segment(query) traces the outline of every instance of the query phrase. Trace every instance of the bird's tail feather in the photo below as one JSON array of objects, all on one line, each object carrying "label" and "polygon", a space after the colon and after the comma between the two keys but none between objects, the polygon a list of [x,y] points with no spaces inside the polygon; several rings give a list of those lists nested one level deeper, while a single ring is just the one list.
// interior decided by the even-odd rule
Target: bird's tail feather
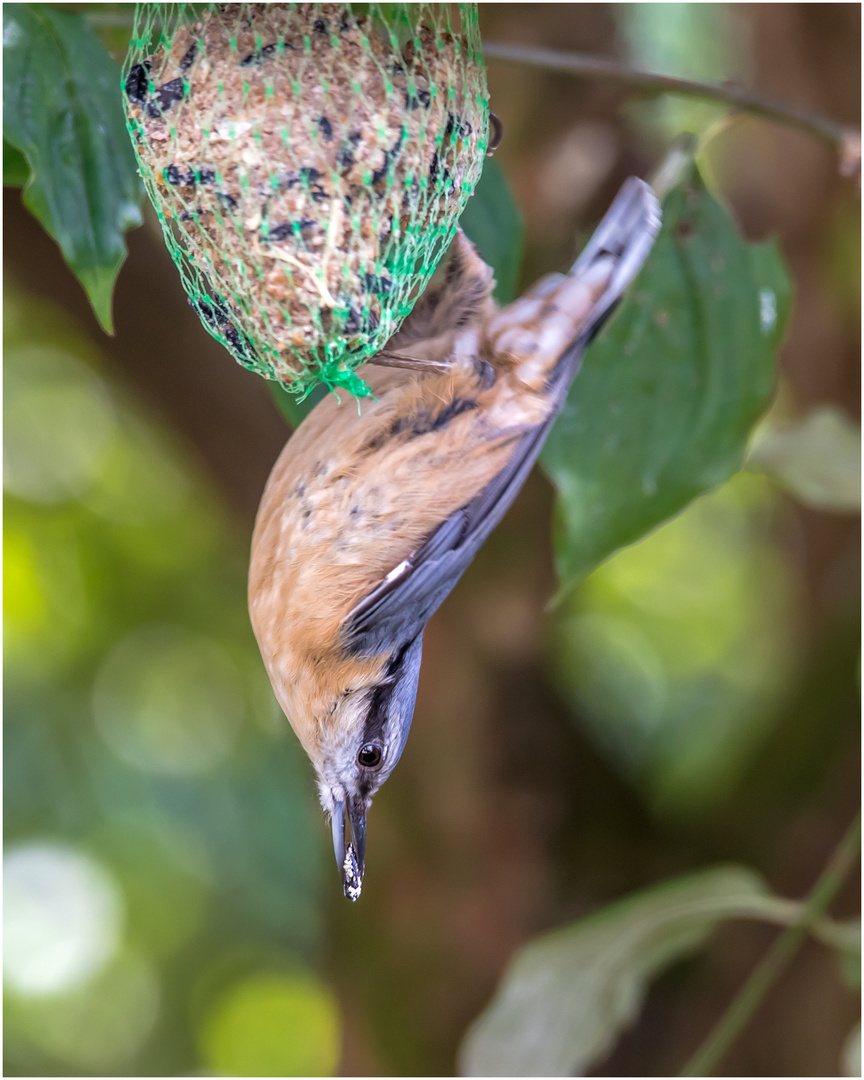
[{"label": "bird's tail feather", "polygon": [[661,211],[657,197],[650,185],[636,177],[630,177],[624,184],[607,212],[569,272],[570,276],[579,276],[590,273],[592,265],[599,260],[606,261],[610,256],[614,261],[614,269],[605,290],[595,304],[592,313],[591,337],[596,333],[624,292],[640,271],[653,245],[661,224]]},{"label": "bird's tail feather", "polygon": [[584,349],[604,323],[644,263],[660,228],[660,205],[650,185],[635,177],[628,179],[568,274],[549,274],[513,303],[497,312],[488,324],[487,339],[491,353],[512,366],[525,386],[552,391],[557,398],[576,375]]}]

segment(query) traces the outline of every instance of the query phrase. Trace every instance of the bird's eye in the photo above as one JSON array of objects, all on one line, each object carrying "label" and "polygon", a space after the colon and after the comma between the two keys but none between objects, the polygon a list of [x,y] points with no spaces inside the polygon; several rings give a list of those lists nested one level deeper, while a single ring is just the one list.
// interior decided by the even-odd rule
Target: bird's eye
[{"label": "bird's eye", "polygon": [[378,744],[372,743],[368,743],[363,745],[358,754],[357,760],[359,765],[370,770],[376,768],[380,765],[382,758],[382,749]]}]

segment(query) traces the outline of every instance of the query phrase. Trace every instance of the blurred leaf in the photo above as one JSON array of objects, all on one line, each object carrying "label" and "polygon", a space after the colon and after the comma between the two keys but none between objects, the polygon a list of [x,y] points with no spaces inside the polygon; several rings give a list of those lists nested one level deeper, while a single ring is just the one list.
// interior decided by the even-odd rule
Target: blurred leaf
[{"label": "blurred leaf", "polygon": [[579,727],[627,782],[635,786],[654,812],[693,823],[696,816],[719,812],[742,773],[778,719],[778,704],[784,701],[801,662],[801,631],[796,570],[785,549],[777,544],[771,522],[780,497],[766,478],[739,471],[729,482],[697,499],[674,518],[609,559],[563,599],[556,613],[552,655],[557,683]]},{"label": "blurred leaf", "polygon": [[825,945],[835,950],[842,976],[850,987],[857,990],[861,985],[862,929],[860,918],[842,922],[826,919],[813,926],[813,935]]},{"label": "blurred leaf", "polygon": [[[49,1056],[56,1070],[64,1062],[67,1075],[133,1075],[127,1071],[134,1056],[150,1036],[157,1019],[159,1008],[159,981],[153,968],[145,959],[132,952],[119,956],[93,978],[70,993],[27,999],[11,994],[4,995],[4,1023],[19,1034],[34,1048]],[[45,1075],[40,1069],[35,1075]]]},{"label": "blurred leaf", "polygon": [[469,1031],[461,1052],[462,1075],[474,1076],[554,1076],[583,1075],[586,1069],[611,1047],[619,1034],[637,1015],[649,981],[676,960],[698,948],[721,920],[731,918],[788,919],[790,903],[770,895],[759,877],[745,868],[730,866],[710,869],[641,891],[567,927],[544,936],[520,950],[506,972],[492,1002]]},{"label": "blurred leaf", "polygon": [[21,152],[4,140],[3,145],[3,186],[19,187],[24,185],[30,177],[30,170],[25,157]]},{"label": "blurred leaf", "polygon": [[746,464],[748,469],[766,474],[778,481],[803,504],[819,509],[839,511],[858,511],[861,505],[861,430],[839,410],[829,406],[813,410],[794,425],[769,431],[757,441],[748,455]]},{"label": "blurred leaf", "polygon": [[521,264],[524,232],[522,218],[502,168],[494,159],[487,159],[481,178],[460,219],[460,225],[485,261],[493,268],[496,280],[495,298],[501,303],[508,303],[514,298]]},{"label": "blurred leaf", "polygon": [[861,1077],[861,1026],[859,1022],[852,1030],[846,1040],[842,1054],[842,1075],[850,1077]]},{"label": "blurred leaf", "polygon": [[[5,704],[4,823],[8,844],[55,842],[76,845],[103,863],[126,902],[121,954],[100,975],[74,990],[29,1001],[6,994],[6,1071],[18,1075],[191,1075],[202,1068],[190,1027],[202,984],[241,946],[253,941],[267,958],[278,952],[290,963],[315,965],[323,924],[322,886],[331,883],[327,832],[307,776],[308,762],[274,700],[245,612],[246,553],[211,489],[178,446],[103,375],[98,353],[73,320],[51,305],[7,292],[3,337],[15,408],[31,418],[14,426],[17,452],[5,505]],[[220,672],[218,709],[226,707],[236,716],[227,739],[215,728],[216,746],[184,745],[186,753],[202,750],[211,759],[182,774],[166,772],[157,760],[167,752],[177,765],[178,729],[153,758],[146,737],[166,717],[162,703],[148,714],[147,696],[156,685],[173,687],[172,700],[195,700],[180,727],[197,716],[195,659],[146,648],[148,626],[163,640],[205,641]],[[138,667],[118,686],[118,656],[141,640],[150,680],[142,684]],[[23,964],[45,954],[39,936],[31,934],[16,941]],[[68,394],[83,421],[80,432],[68,423]],[[94,703],[102,691],[101,725],[94,724]],[[60,917],[58,939],[68,954],[69,940]],[[104,427],[97,406],[109,414],[110,430]],[[93,920],[104,930],[106,921],[96,908]],[[105,716],[113,695],[119,712]],[[126,735],[146,738],[133,747]]]},{"label": "blurred leaf", "polygon": [[663,227],[647,264],[615,316],[593,344],[543,452],[542,461],[558,491],[557,566],[564,590],[619,548],[630,543],[682,509],[693,497],[725,481],[740,467],[750,429],[768,403],[773,385],[773,355],[782,334],[788,303],[788,280],[774,242],[752,246],[743,241],[728,214],[709,196],[696,170],[665,199]]},{"label": "blurred leaf", "polygon": [[141,186],[122,111],[119,69],[82,17],[39,4],[16,4],[4,6],[4,137],[25,156],[31,172],[24,189],[23,202],[60,246],[67,263],[84,286],[99,321],[107,332],[112,332],[111,300],[116,277],[126,256],[124,231],[141,224]]},{"label": "blurred leaf", "polygon": [[[726,80],[747,81],[749,66],[748,38],[734,5],[689,3],[619,4],[613,9],[629,62],[634,67],[687,78],[720,83]],[[629,101],[624,107],[639,131],[655,133],[663,143],[683,132],[703,132],[729,109],[723,104],[679,95],[663,95],[646,100]]]},{"label": "blurred leaf", "polygon": [[314,387],[307,396],[300,400],[293,394],[284,389],[280,383],[270,380],[267,384],[278,407],[294,431],[303,420],[326,394],[330,392],[324,384],[320,384]]}]

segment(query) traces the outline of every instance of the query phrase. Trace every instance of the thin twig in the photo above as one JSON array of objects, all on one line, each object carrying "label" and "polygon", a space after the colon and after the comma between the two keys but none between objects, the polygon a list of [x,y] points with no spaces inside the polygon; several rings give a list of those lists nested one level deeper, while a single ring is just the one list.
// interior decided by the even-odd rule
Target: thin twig
[{"label": "thin twig", "polygon": [[747,980],[711,1033],[687,1063],[679,1075],[683,1077],[709,1077],[726,1052],[749,1021],[780,973],[785,968],[797,951],[814,923],[818,923],[840,889],[860,850],[861,832],[860,814],[849,828],[802,906],[800,918],[781,933]]},{"label": "thin twig", "polygon": [[661,203],[668,193],[677,186],[685,172],[692,163],[696,148],[696,137],[689,133],[681,133],[670,145],[664,158],[655,170],[649,180],[650,184]]},{"label": "thin twig", "polygon": [[634,69],[616,61],[586,54],[487,41],[483,45],[486,57],[536,66],[563,73],[594,79],[610,79],[643,91],[693,97],[720,102],[775,121],[801,128],[835,146],[843,147],[850,138],[859,135],[855,129],[801,108],[758,93],[733,83],[714,84]]}]

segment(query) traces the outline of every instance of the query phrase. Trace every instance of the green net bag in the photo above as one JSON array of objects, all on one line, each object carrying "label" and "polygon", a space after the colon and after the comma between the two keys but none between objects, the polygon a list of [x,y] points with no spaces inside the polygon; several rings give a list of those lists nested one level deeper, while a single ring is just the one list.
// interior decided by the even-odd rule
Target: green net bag
[{"label": "green net bag", "polygon": [[133,36],[123,73],[127,123],[145,185],[186,290],[207,329],[245,366],[301,394],[320,381],[362,395],[367,389],[354,370],[384,345],[408,313],[451,238],[460,215],[480,176],[490,122],[475,4],[154,4],[137,5]]}]

